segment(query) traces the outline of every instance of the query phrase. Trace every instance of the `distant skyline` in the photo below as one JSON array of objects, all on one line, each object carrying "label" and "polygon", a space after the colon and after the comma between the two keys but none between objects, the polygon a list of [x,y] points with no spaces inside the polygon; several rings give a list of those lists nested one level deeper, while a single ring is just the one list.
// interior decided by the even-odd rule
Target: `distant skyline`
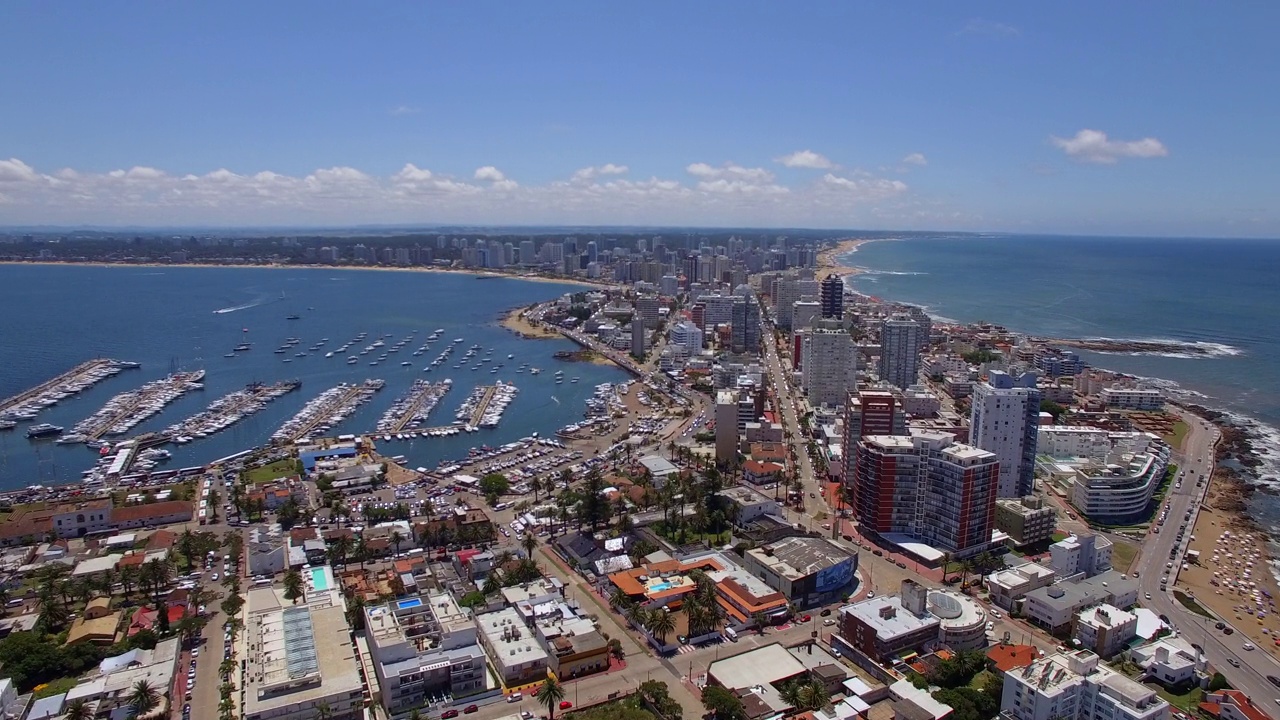
[{"label": "distant skyline", "polygon": [[1280,68],[1270,31],[1280,19],[1277,5],[941,3],[891,5],[838,1],[802,4],[657,2],[626,6],[571,3],[359,4],[227,2],[201,5],[12,3],[0,7],[8,38],[0,52],[0,171],[0,226],[326,226],[434,224],[781,227],[1163,236],[1280,237],[1278,98],[1269,90]]}]

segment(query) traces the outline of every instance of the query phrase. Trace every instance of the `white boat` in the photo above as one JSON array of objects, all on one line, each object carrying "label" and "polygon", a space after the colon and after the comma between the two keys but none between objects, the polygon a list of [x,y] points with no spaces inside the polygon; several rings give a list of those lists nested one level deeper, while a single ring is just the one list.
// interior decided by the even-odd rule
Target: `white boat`
[{"label": "white boat", "polygon": [[327,358],[331,358],[334,356],[334,352],[327,352],[324,357]]}]

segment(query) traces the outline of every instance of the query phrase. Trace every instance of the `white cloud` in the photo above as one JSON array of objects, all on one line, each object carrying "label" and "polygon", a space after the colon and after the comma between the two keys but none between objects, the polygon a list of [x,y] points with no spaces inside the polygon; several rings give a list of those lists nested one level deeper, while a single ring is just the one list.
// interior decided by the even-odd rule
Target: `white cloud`
[{"label": "white cloud", "polygon": [[39,175],[35,172],[33,168],[17,158],[12,158],[8,160],[0,160],[0,182],[30,182],[39,180]]},{"label": "white cloud", "polygon": [[599,166],[594,166],[578,169],[573,175],[574,181],[588,181],[600,176],[620,175],[625,174],[629,171],[628,166],[609,163]]},{"label": "white cloud", "polygon": [[818,153],[805,149],[775,159],[775,161],[787,167],[794,168],[829,169],[836,166],[828,158]]},{"label": "white cloud", "polygon": [[1021,35],[1020,29],[1011,25],[979,18],[975,18],[968,21],[956,34],[961,35],[978,35],[992,37],[1015,37]]},{"label": "white cloud", "polygon": [[708,164],[699,162],[688,165],[685,170],[695,177],[707,179],[732,178],[753,182],[768,182],[773,180],[774,174],[763,168],[747,168],[731,163],[727,163],[719,167],[714,167]]},{"label": "white cloud", "polygon": [[921,153],[916,152],[909,154],[901,160],[902,162],[909,165],[922,166],[927,165],[927,158]]},{"label": "white cloud", "polygon": [[474,174],[474,179],[484,181],[500,182],[506,180],[505,174],[493,166],[484,166],[477,169]]},{"label": "white cloud", "polygon": [[393,116],[399,116],[412,115],[421,112],[422,109],[406,105],[400,105],[393,108],[388,113]]},{"label": "white cloud", "polygon": [[799,183],[779,183],[770,171],[733,164],[694,163],[684,167],[683,177],[630,178],[626,166],[612,163],[580,169],[552,182],[526,186],[511,180],[494,166],[483,166],[462,177],[409,163],[386,175],[376,176],[349,166],[328,167],[293,175],[263,169],[245,172],[227,168],[190,172],[141,166],[104,172],[63,169],[47,174],[19,159],[0,160],[0,224],[192,225],[410,223],[446,223],[655,224],[847,227],[856,221],[872,219],[880,201],[898,201],[907,190],[906,184],[855,170]]},{"label": "white cloud", "polygon": [[1069,156],[1081,161],[1102,164],[1113,164],[1122,158],[1146,158],[1163,157],[1169,154],[1165,145],[1158,139],[1149,137],[1133,141],[1110,140],[1105,132],[1089,129],[1081,129],[1074,137],[1068,138],[1050,137],[1050,141]]}]

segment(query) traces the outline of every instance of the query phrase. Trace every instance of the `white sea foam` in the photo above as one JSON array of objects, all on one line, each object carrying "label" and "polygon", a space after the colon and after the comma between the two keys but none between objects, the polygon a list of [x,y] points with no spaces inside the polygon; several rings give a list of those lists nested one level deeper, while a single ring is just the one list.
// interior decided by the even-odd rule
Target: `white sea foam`
[{"label": "white sea foam", "polygon": [[214,314],[225,314],[247,309],[260,305],[261,301],[256,301],[248,304],[218,309],[214,311]]},{"label": "white sea foam", "polygon": [[1087,351],[1096,353],[1133,356],[1152,356],[1187,359],[1198,359],[1228,357],[1241,355],[1245,351],[1234,346],[1222,343],[1203,341],[1190,341],[1168,338],[1114,338],[1097,336],[1082,338],[1082,340],[1118,343],[1153,343],[1175,347],[1187,348],[1193,352],[1179,352],[1175,350],[1161,351],[1141,351],[1088,349]]}]

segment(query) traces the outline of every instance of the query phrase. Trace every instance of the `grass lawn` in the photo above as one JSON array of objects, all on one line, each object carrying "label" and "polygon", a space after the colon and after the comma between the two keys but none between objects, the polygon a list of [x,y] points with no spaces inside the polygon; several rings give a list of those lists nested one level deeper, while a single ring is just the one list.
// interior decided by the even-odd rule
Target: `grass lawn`
[{"label": "grass lawn", "polygon": [[1201,615],[1212,619],[1213,615],[1204,608],[1193,598],[1180,591],[1175,590],[1173,594],[1176,600],[1191,612]]},{"label": "grass lawn", "polygon": [[1112,563],[1114,568],[1123,573],[1127,572],[1131,566],[1136,556],[1138,548],[1132,544],[1118,541],[1113,543],[1112,552]]},{"label": "grass lawn", "polygon": [[1057,530],[1052,534],[1051,538],[1053,542],[1058,542],[1067,538],[1069,534],[1061,530]]},{"label": "grass lawn", "polygon": [[286,458],[243,473],[245,481],[251,484],[264,484],[280,478],[296,474],[296,461],[290,458]]},{"label": "grass lawn", "polygon": [[78,683],[78,679],[73,677],[68,678],[59,678],[48,683],[37,686],[34,690],[34,697],[38,699],[64,693],[75,687]]},{"label": "grass lawn", "polygon": [[1189,428],[1186,422],[1178,420],[1172,427],[1170,432],[1164,436],[1164,440],[1172,447],[1176,449],[1181,449]]},{"label": "grass lawn", "polygon": [[1178,693],[1173,692],[1156,683],[1149,683],[1145,685],[1156,691],[1159,696],[1171,704],[1193,715],[1198,717],[1198,706],[1203,697],[1203,691],[1198,687],[1193,686]]}]

